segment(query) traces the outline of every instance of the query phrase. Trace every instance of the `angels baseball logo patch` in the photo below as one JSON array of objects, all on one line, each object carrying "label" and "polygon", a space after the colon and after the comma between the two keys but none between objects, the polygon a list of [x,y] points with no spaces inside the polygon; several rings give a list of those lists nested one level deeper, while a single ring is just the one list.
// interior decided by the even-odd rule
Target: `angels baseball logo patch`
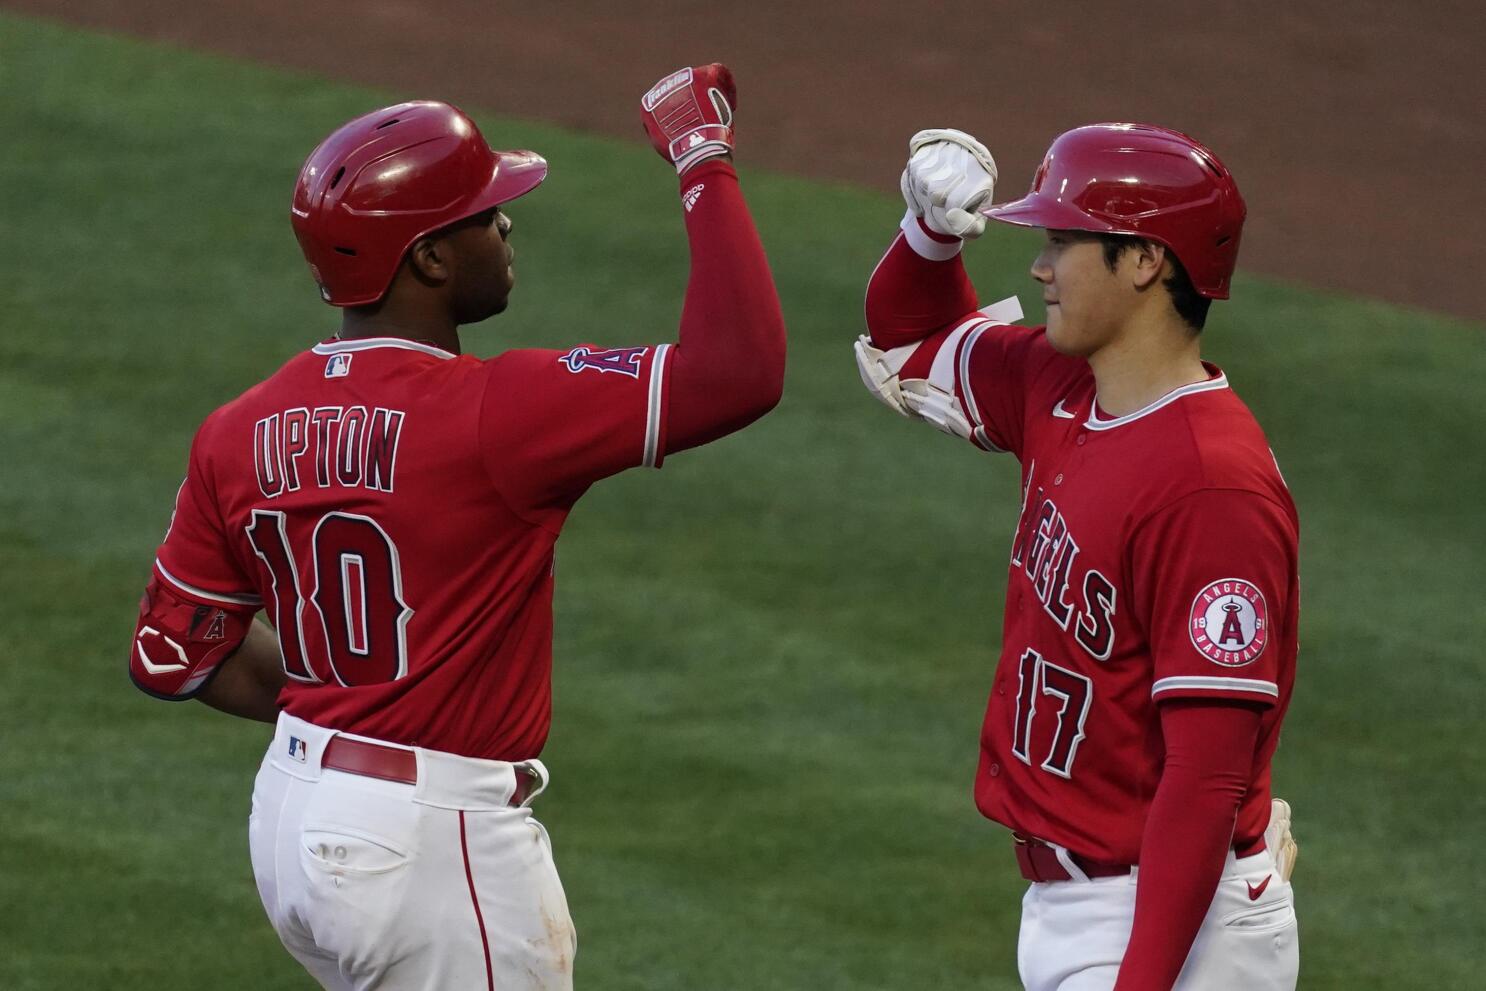
[{"label": "angels baseball logo patch", "polygon": [[1262,654],[1268,640],[1268,619],[1266,602],[1260,590],[1251,583],[1240,579],[1224,579],[1209,584],[1199,592],[1192,604],[1189,621],[1189,633],[1194,647],[1211,661],[1225,667],[1240,667],[1252,663]]}]

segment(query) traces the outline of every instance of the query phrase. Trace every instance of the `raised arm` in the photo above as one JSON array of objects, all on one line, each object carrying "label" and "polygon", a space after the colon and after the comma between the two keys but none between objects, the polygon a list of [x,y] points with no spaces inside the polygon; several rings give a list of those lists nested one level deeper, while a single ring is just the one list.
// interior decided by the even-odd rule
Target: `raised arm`
[{"label": "raised arm", "polygon": [[784,322],[768,264],[731,163],[736,89],[731,73],[720,63],[678,70],[659,81],[641,100],[642,121],[656,151],[677,169],[691,256],[691,268],[677,342],[669,355],[666,454],[701,445],[746,426],[772,409],[782,394],[786,343]]},{"label": "raised arm", "polygon": [[991,200],[998,169],[987,148],[964,131],[933,129],[917,132],[909,142],[910,156],[899,181],[907,209],[897,234],[869,280],[864,308],[872,346],[885,350],[917,343],[977,309],[977,295],[959,256],[965,240],[981,236],[987,220],[974,211]]}]

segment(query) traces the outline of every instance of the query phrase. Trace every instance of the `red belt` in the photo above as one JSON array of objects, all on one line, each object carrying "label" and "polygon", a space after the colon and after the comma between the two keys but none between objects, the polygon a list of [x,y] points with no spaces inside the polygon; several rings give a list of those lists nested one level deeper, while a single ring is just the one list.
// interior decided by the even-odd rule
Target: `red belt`
[{"label": "red belt", "polygon": [[[1073,880],[1072,876],[1058,859],[1056,851],[1044,842],[1018,833],[1013,833],[1016,857],[1023,877],[1027,880],[1037,882]],[[1089,878],[1099,878],[1128,875],[1135,865],[1098,862],[1069,852],[1068,856],[1071,862]],[[1265,849],[1264,841],[1261,837],[1254,842],[1236,850],[1236,856],[1241,858],[1253,855]]]},{"label": "red belt", "polygon": [[[417,784],[417,761],[414,751],[336,735],[325,747],[321,761],[321,767],[379,779],[408,784]],[[520,767],[516,767],[516,788],[508,803],[513,806],[519,806],[531,792],[535,783],[535,776]]]}]

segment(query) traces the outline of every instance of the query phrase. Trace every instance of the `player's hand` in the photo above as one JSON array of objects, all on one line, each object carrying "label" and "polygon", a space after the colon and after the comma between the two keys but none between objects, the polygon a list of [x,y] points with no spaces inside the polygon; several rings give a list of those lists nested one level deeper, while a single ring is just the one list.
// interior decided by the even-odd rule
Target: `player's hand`
[{"label": "player's hand", "polygon": [[977,238],[984,232],[987,220],[976,211],[991,201],[998,172],[995,161],[986,147],[971,135],[955,129],[928,129],[916,133],[910,140],[908,162],[899,182],[907,207],[935,233],[967,239]]},{"label": "player's hand", "polygon": [[706,65],[683,68],[662,78],[643,96],[641,101],[642,123],[654,148],[683,175],[700,162],[732,152],[734,146],[733,117],[737,103],[735,84],[730,70],[719,62]]}]

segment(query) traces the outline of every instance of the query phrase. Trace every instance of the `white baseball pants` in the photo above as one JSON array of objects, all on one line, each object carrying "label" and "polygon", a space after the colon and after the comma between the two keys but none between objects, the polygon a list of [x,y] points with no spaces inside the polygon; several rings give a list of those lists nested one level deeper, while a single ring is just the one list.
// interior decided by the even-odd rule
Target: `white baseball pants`
[{"label": "white baseball pants", "polygon": [[[1213,900],[1173,991],[1294,991],[1298,982],[1298,928],[1291,885],[1275,872],[1269,850],[1239,859],[1231,853]],[[1027,991],[1109,991],[1114,985],[1132,927],[1138,869],[1127,876],[1032,883],[1024,897],[1018,948],[1018,969]]]},{"label": "white baseball pants", "polygon": [[576,937],[545,830],[528,808],[510,806],[517,784],[516,765],[414,748],[417,783],[407,784],[321,767],[322,750],[336,733],[283,714],[257,777],[249,822],[250,851],[256,882],[270,921],[286,948],[324,987],[332,991],[571,990]]}]

